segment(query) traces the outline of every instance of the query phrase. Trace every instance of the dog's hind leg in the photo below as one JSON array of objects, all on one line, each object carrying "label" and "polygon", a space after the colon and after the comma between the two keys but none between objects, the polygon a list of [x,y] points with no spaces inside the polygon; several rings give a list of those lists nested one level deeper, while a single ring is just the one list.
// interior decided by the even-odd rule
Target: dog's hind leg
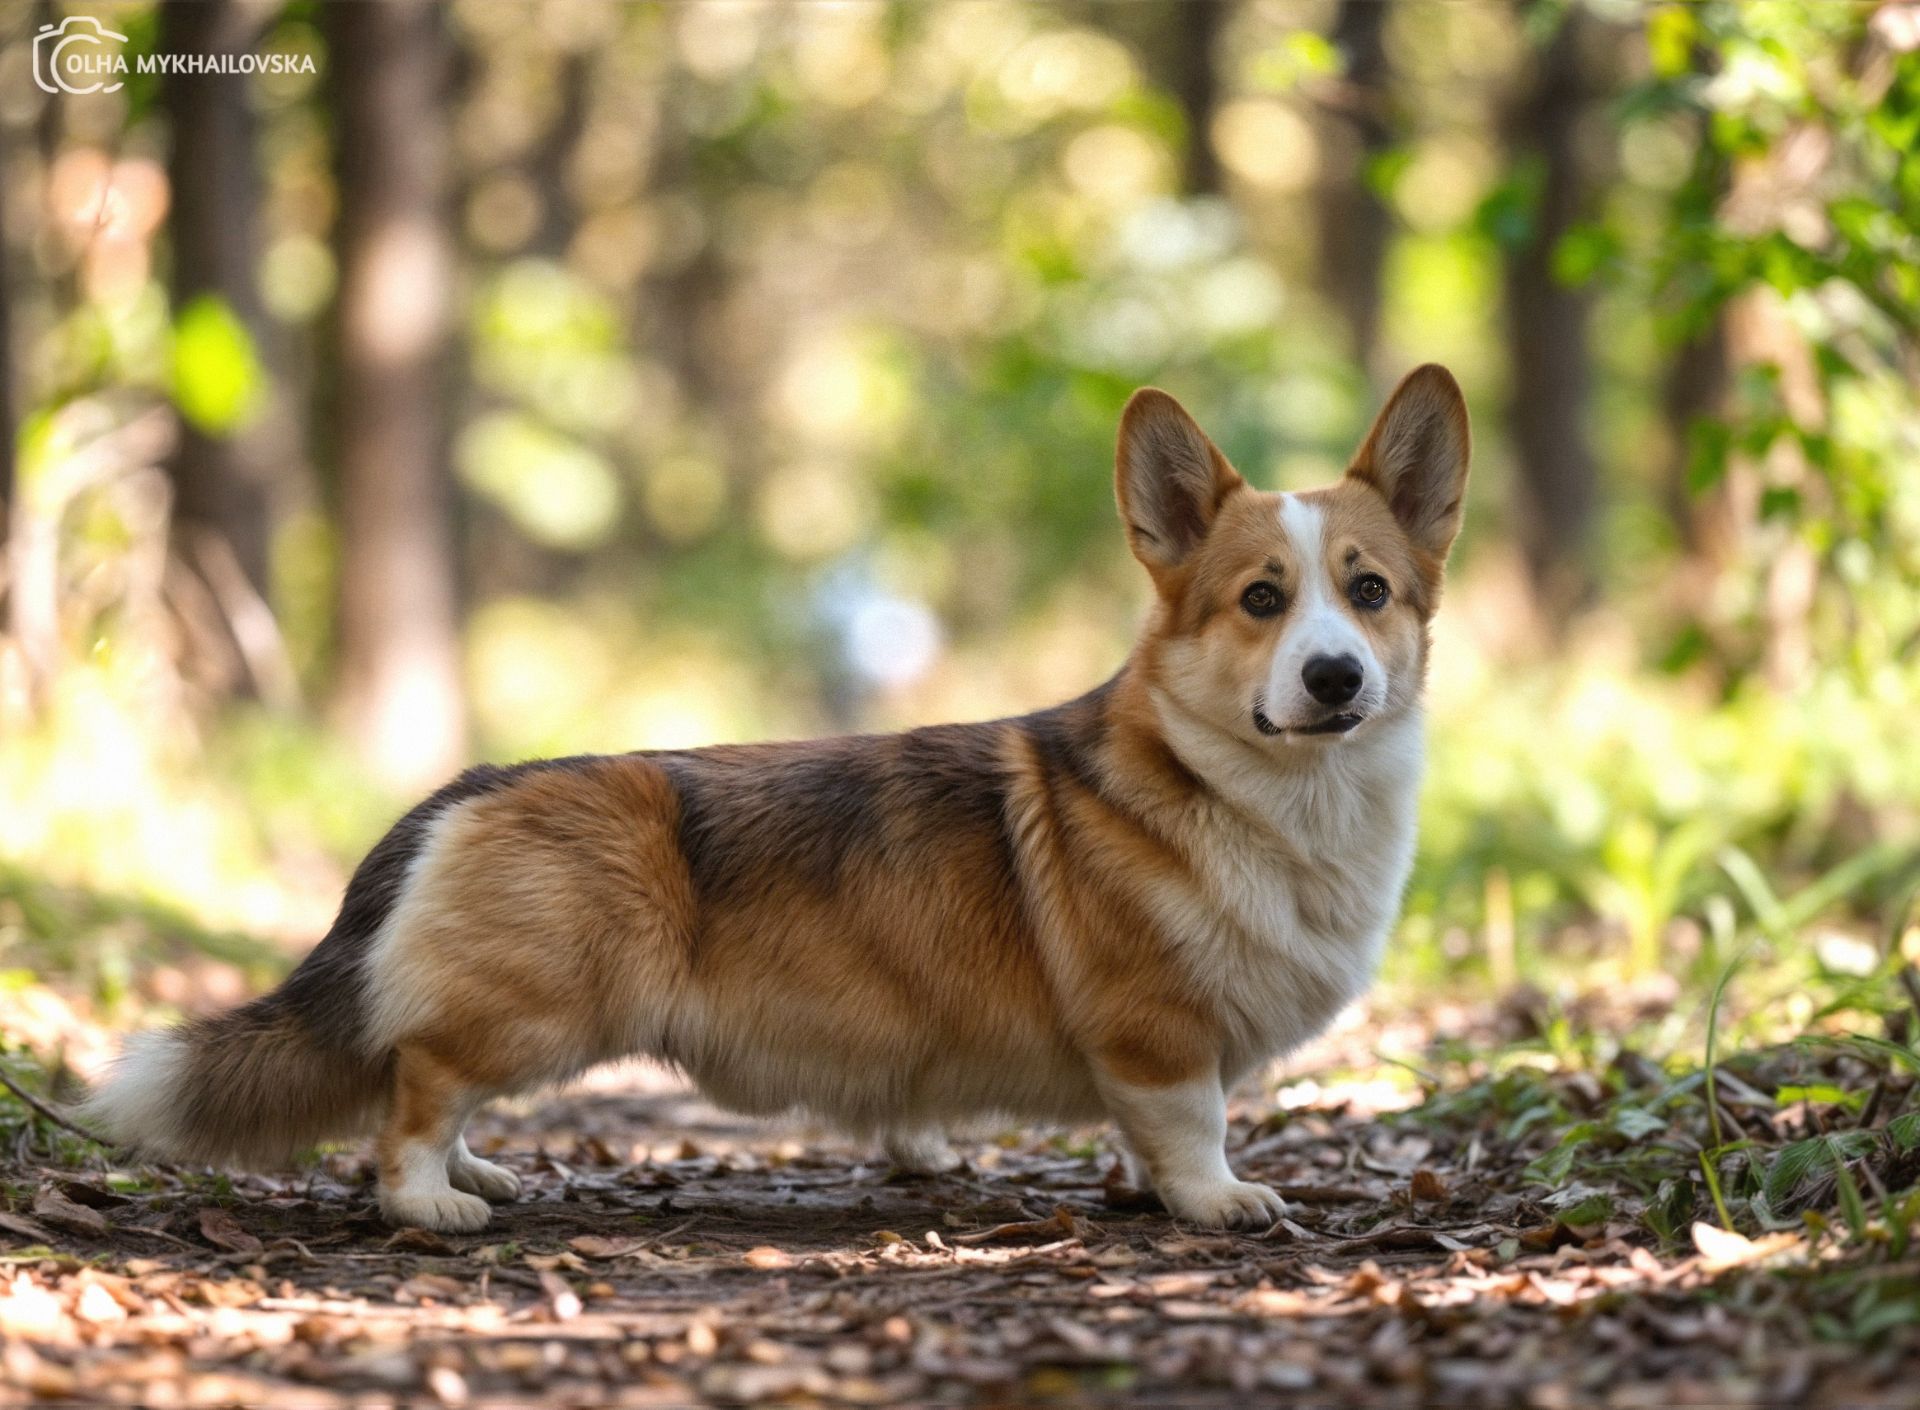
[{"label": "dog's hind leg", "polygon": [[943,1130],[934,1124],[896,1127],[885,1136],[885,1149],[889,1158],[901,1171],[922,1175],[936,1175],[952,1172],[962,1164],[962,1159],[947,1141]]},{"label": "dog's hind leg", "polygon": [[451,1176],[458,1155],[463,1178],[483,1165],[487,1171],[508,1174],[466,1154],[462,1132],[465,1122],[486,1094],[475,1089],[449,1064],[416,1045],[402,1045],[395,1054],[392,1102],[377,1148],[378,1198],[383,1217],[390,1223],[444,1231],[474,1231],[490,1221],[489,1202],[480,1194],[456,1188]]}]

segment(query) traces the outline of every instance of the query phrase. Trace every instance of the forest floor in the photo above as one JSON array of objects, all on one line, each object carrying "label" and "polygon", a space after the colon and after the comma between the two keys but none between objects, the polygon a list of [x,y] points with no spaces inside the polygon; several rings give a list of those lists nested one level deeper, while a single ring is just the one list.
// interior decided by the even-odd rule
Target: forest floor
[{"label": "forest floor", "polygon": [[[1274,1184],[1291,1213],[1266,1233],[1230,1236],[1184,1228],[1119,1184],[1098,1132],[965,1143],[966,1168],[950,1177],[903,1178],[863,1146],[725,1116],[644,1070],[607,1073],[591,1088],[481,1117],[472,1144],[520,1173],[527,1193],[474,1236],[394,1231],[378,1222],[363,1156],[337,1153],[290,1177],[231,1176],[122,1165],[18,1109],[0,1160],[0,1403],[97,1401],[154,1405],[568,1404],[1042,1402],[1562,1405],[1914,1404],[1920,1376],[1920,1258],[1905,1245],[1913,1208],[1884,1193],[1912,1187],[1920,1160],[1887,1124],[1914,1086],[1892,1065],[1840,1162],[1754,1167],[1772,1182],[1767,1225],[1727,1232],[1700,1179],[1699,1072],[1676,1074],[1622,1049],[1599,1072],[1538,1054],[1495,1070],[1475,1049],[1517,1051],[1510,1015],[1475,1016],[1416,1085],[1392,1086],[1369,1056],[1379,1030],[1352,1031],[1318,1054],[1322,1073],[1236,1107],[1229,1156],[1242,1175]],[[1784,1047],[1727,1063],[1720,1075],[1720,1114],[1757,1149],[1832,1123],[1765,1094],[1869,1077],[1867,1057]]]}]

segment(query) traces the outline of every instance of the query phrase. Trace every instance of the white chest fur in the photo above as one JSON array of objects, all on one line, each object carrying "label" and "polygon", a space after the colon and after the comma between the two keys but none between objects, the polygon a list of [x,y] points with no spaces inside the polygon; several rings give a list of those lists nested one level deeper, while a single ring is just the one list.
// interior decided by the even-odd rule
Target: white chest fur
[{"label": "white chest fur", "polygon": [[1167,737],[1184,762],[1207,782],[1216,796],[1197,820],[1189,857],[1196,883],[1162,899],[1163,916],[1228,1023],[1228,1049],[1222,1059],[1229,1076],[1300,1045],[1320,1030],[1369,983],[1397,913],[1414,851],[1417,796],[1423,759],[1423,725],[1417,711],[1367,728],[1344,740],[1316,746],[1306,768],[1279,770],[1262,767],[1260,753],[1163,708]]}]

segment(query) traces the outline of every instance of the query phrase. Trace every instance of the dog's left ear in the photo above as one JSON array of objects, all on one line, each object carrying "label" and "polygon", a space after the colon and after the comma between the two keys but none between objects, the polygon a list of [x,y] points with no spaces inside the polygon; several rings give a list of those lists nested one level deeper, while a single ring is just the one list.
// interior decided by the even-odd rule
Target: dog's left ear
[{"label": "dog's left ear", "polygon": [[1464,400],[1455,378],[1439,364],[1426,364],[1408,374],[1392,394],[1348,471],[1349,476],[1373,487],[1385,498],[1395,517],[1416,547],[1431,556],[1436,569],[1444,560],[1459,529],[1470,454],[1469,420]]},{"label": "dog's left ear", "polygon": [[1245,482],[1175,398],[1155,388],[1143,388],[1132,395],[1122,415],[1116,457],[1116,493],[1130,546],[1136,556],[1155,576],[1179,566],[1205,536],[1226,496]]}]

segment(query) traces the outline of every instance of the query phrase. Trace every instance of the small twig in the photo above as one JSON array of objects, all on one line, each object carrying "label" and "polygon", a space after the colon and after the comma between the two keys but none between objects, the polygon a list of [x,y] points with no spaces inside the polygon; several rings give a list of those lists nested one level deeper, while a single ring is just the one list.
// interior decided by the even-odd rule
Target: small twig
[{"label": "small twig", "polygon": [[45,1101],[19,1086],[4,1068],[0,1066],[0,1084],[40,1116],[57,1126],[88,1141],[111,1148],[112,1144],[96,1134],[63,1115]]},{"label": "small twig", "polygon": [[202,1255],[207,1251],[202,1247],[163,1230],[135,1224],[116,1225],[116,1232],[132,1234],[160,1240]]},{"label": "small twig", "polygon": [[1856,1124],[1861,1129],[1871,1128],[1884,1097],[1890,1073],[1882,1072],[1874,1084],[1869,1097]]},{"label": "small twig", "polygon": [[1915,1012],[1916,1016],[1920,1016],[1920,977],[1916,976],[1915,968],[1911,963],[1902,967],[1898,973],[1898,978]]},{"label": "small twig", "polygon": [[[1726,1143],[1722,1123],[1731,1126],[1741,1140],[1752,1140],[1751,1134],[1736,1114],[1732,1105],[1714,1090],[1715,1069],[1710,1066],[1707,1070],[1708,1107],[1713,1139],[1713,1148],[1718,1149]],[[1726,1074],[1720,1074],[1723,1080]]]},{"label": "small twig", "polygon": [[1734,1073],[1723,1069],[1716,1074],[1717,1087],[1724,1088],[1740,1105],[1757,1107],[1763,1110],[1772,1110],[1776,1105],[1775,1099],[1741,1079]]}]

